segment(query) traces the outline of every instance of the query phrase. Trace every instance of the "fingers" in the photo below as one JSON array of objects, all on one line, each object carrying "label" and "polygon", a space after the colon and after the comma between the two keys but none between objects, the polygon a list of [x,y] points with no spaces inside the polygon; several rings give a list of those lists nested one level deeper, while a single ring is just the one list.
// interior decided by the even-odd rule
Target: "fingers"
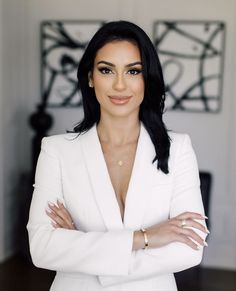
[{"label": "fingers", "polygon": [[207,219],[207,217],[198,213],[190,212],[185,212],[171,219],[170,218],[170,222],[180,227],[192,227],[198,229],[203,232],[208,234],[210,233],[208,229],[202,224],[196,221],[195,219],[199,220],[203,220]]},{"label": "fingers", "polygon": [[208,234],[210,233],[209,231],[205,226],[198,222],[194,220],[186,220],[186,226],[184,227],[192,227],[198,229],[203,232]]},{"label": "fingers", "polygon": [[188,237],[184,235],[179,235],[177,241],[178,241],[187,245],[193,249],[195,250],[199,250],[200,249],[199,245],[198,245]]},{"label": "fingers", "polygon": [[68,212],[65,208],[63,204],[64,203],[62,203],[58,200],[57,199],[57,204],[50,203],[49,201],[48,206],[48,207],[64,220],[65,220],[69,225],[72,220],[69,213]]},{"label": "fingers", "polygon": [[172,226],[175,234],[175,241],[178,241],[184,243],[190,247],[195,250],[197,250],[202,246],[207,246],[207,242],[199,235],[193,229],[197,229],[205,233],[209,234],[209,230],[202,224],[195,220],[195,219],[199,220],[203,220],[207,218],[206,217],[198,213],[189,212],[185,212],[169,220],[169,222]]},{"label": "fingers", "polygon": [[57,199],[58,213],[60,215],[65,219],[69,226],[70,225],[71,225],[73,221],[71,216],[70,215],[70,214],[64,206],[63,203],[58,200]]},{"label": "fingers", "polygon": [[178,227],[178,226],[172,224],[171,226],[171,230],[173,234],[172,240],[178,242],[184,243],[186,244],[195,250],[199,250],[200,248],[200,246],[207,246],[207,243],[196,233],[191,229],[187,228]]},{"label": "fingers", "polygon": [[207,246],[207,244],[204,239],[203,239],[195,232],[191,229],[185,228],[179,228],[179,233],[182,235],[184,235],[198,243],[199,245],[203,246]]},{"label": "fingers", "polygon": [[52,225],[56,228],[67,228],[67,223],[59,216],[54,212],[50,210],[46,209],[46,212],[48,216],[52,219]]},{"label": "fingers", "polygon": [[176,219],[172,219],[171,218],[170,223],[175,225],[181,228],[191,227],[199,230],[207,234],[209,234],[210,233],[208,229],[202,224],[194,220],[189,219],[185,219],[181,220],[174,218]]},{"label": "fingers", "polygon": [[183,219],[187,220],[185,219],[196,219],[203,220],[208,219],[208,217],[204,215],[198,213],[192,212],[184,212],[174,218],[181,220]]},{"label": "fingers", "polygon": [[57,199],[57,203],[58,204],[49,202],[48,204],[48,208],[46,211],[47,215],[53,220],[52,223],[53,227],[56,228],[57,228],[76,229],[75,225],[70,214],[63,204],[63,203],[58,200]]}]

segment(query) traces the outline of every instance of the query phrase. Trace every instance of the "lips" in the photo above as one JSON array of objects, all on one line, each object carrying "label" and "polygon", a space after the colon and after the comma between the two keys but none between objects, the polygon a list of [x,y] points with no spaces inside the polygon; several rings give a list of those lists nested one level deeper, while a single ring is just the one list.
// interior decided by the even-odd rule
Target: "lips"
[{"label": "lips", "polygon": [[117,104],[124,104],[128,103],[132,96],[109,96],[110,99],[112,103]]}]

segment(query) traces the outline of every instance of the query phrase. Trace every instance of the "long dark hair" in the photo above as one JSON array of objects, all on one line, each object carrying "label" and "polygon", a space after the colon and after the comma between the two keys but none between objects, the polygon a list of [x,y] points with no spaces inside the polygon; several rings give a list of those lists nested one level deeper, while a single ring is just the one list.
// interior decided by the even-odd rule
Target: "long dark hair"
[{"label": "long dark hair", "polygon": [[164,108],[165,96],[165,86],[163,78],[162,70],[156,50],[146,33],[139,27],[131,22],[123,21],[108,22],[97,31],[89,43],[80,62],[77,73],[78,81],[78,86],[82,93],[82,101],[84,112],[84,119],[74,128],[74,132],[78,132],[80,134],[90,129],[94,124],[99,122],[100,118],[100,106],[95,95],[94,89],[89,87],[88,82],[88,75],[92,70],[97,51],[109,42],[120,40],[127,40],[138,45],[140,51],[143,70],[143,74],[145,86],[144,99],[140,106],[139,117],[149,134],[155,148],[156,155],[153,160],[153,164],[157,160],[157,168],[167,174],[169,172],[168,167],[168,163],[170,144],[170,139],[162,118]]}]

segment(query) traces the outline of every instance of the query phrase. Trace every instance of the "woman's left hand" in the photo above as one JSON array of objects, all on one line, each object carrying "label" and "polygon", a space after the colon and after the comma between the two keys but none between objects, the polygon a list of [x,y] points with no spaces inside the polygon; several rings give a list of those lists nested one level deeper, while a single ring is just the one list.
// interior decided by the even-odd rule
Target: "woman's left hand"
[{"label": "woman's left hand", "polygon": [[48,202],[48,209],[46,209],[46,213],[52,220],[52,224],[54,228],[62,228],[67,229],[76,230],[76,227],[69,212],[68,211],[65,207],[63,203],[58,200],[57,199],[57,203]]}]

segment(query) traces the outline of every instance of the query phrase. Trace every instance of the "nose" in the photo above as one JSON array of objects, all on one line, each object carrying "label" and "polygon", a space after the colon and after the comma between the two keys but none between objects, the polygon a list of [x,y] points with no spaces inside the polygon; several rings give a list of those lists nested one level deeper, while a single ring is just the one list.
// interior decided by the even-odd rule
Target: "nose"
[{"label": "nose", "polygon": [[126,89],[126,85],[125,78],[123,75],[124,74],[117,74],[114,80],[113,85],[113,89],[117,90],[118,91],[122,91]]}]

